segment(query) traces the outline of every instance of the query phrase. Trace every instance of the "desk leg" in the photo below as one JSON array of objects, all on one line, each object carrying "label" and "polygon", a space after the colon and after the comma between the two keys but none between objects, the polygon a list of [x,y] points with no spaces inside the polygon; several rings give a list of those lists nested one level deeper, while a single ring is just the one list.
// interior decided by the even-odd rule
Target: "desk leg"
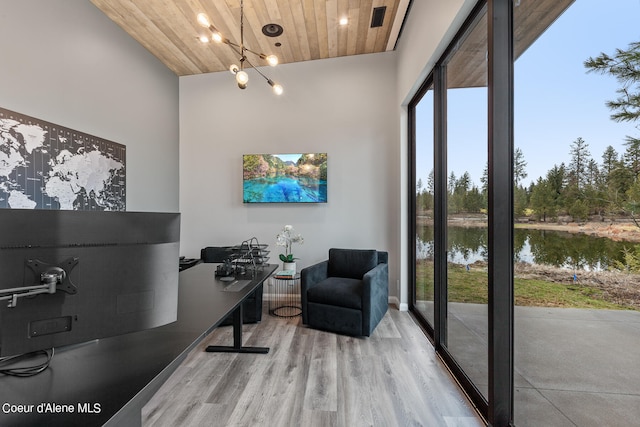
[{"label": "desk leg", "polygon": [[250,347],[242,346],[242,321],[243,317],[242,312],[242,302],[233,313],[233,325],[234,341],[233,346],[208,346],[205,351],[210,352],[242,353],[252,353],[265,354],[269,352],[269,347]]}]

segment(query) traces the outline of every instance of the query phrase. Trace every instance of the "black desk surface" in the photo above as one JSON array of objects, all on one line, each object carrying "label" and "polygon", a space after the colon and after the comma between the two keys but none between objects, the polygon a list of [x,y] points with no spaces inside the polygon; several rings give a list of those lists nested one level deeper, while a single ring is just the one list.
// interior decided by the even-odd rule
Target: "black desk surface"
[{"label": "black desk surface", "polygon": [[[98,340],[72,347],[57,349],[49,369],[35,377],[23,378],[0,376],[0,426],[97,426],[105,424],[116,426],[139,425],[141,409],[193,348],[207,335],[276,269],[276,265],[267,265],[252,278],[250,274],[241,278],[252,279],[251,283],[237,292],[222,291],[226,284],[214,278],[215,264],[200,264],[179,273],[178,321],[154,329]],[[16,413],[17,408],[10,405],[22,405],[27,411],[32,404],[31,413]],[[47,413],[38,413],[39,408]],[[85,413],[78,413],[81,408]]]}]

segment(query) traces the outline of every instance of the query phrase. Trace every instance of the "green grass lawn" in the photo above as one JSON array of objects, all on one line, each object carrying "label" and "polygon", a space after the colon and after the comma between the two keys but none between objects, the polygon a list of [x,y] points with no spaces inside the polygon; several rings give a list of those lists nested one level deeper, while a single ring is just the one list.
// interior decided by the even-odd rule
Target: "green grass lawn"
[{"label": "green grass lawn", "polygon": [[[516,278],[514,282],[515,290],[515,306],[533,306],[602,309],[618,309],[627,310],[632,308],[605,300],[603,292],[596,288],[579,284],[567,284],[550,282],[536,279],[524,279]],[[448,302],[457,302],[487,304],[488,300],[487,295],[487,272],[480,269],[472,269],[468,271],[462,266],[450,264],[448,272]],[[419,262],[417,266],[417,300],[433,300],[433,264],[429,262]]]}]

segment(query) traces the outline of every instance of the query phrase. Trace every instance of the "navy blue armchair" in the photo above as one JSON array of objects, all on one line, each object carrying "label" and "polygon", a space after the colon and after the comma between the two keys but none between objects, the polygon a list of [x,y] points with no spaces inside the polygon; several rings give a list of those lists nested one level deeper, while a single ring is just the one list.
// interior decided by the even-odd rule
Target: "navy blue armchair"
[{"label": "navy blue armchair", "polygon": [[331,248],[329,252],[329,259],[301,270],[301,295],[303,324],[319,329],[355,336],[370,336],[388,309],[388,253],[374,250],[342,249]]}]

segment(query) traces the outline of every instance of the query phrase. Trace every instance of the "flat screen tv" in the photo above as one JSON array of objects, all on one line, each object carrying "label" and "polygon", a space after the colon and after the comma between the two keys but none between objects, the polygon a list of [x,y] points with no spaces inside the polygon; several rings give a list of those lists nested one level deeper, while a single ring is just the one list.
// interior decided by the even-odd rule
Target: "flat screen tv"
[{"label": "flat screen tv", "polygon": [[249,154],[243,155],[243,203],[327,203],[327,153],[302,153],[300,154]]},{"label": "flat screen tv", "polygon": [[[14,355],[64,346],[156,327],[173,322],[177,319],[180,223],[180,214],[173,213],[34,210],[0,209],[0,356]],[[52,291],[33,295],[24,295],[24,288],[39,287],[45,284],[54,284]]]}]

